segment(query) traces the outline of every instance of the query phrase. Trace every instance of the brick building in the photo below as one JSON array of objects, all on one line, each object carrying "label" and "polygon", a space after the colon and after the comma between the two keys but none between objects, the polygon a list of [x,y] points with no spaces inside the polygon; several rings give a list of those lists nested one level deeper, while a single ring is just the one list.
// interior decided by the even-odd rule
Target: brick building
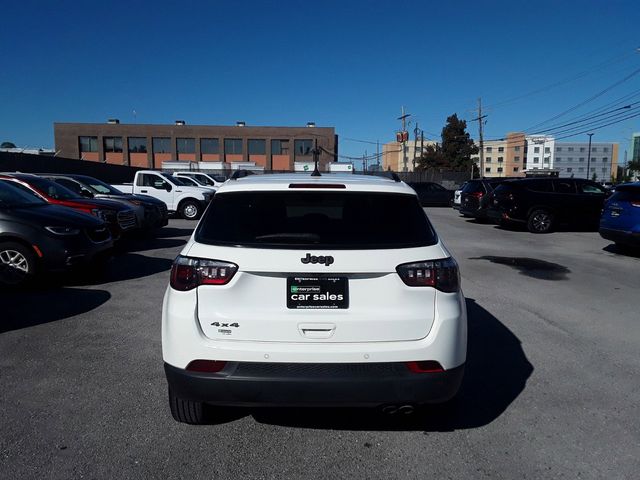
[{"label": "brick building", "polygon": [[176,121],[174,125],[146,124],[120,124],[118,120],[110,120],[105,124],[89,123],[54,123],[55,148],[59,156],[90,161],[147,168],[162,168],[164,162],[197,162],[200,169],[224,170],[253,165],[258,169],[291,171],[305,169],[313,162],[312,150],[316,141],[322,149],[319,160],[321,170],[325,170],[328,163],[337,161],[338,140],[334,127],[317,127],[312,122],[303,127],[246,126],[242,121],[233,126],[187,125],[182,121]]}]

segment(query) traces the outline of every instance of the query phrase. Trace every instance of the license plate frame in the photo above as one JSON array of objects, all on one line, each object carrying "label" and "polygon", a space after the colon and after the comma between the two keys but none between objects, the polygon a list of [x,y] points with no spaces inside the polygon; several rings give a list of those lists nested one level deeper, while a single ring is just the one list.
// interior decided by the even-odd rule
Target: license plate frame
[{"label": "license plate frame", "polygon": [[348,278],[344,276],[335,275],[311,275],[301,274],[287,277],[287,292],[286,294],[287,308],[297,310],[341,310],[349,308],[349,285]]}]

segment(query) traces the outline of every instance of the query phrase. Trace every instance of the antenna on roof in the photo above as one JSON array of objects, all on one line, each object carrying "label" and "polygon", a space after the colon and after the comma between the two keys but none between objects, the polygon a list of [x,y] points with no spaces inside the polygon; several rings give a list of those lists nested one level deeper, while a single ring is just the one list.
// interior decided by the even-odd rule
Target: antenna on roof
[{"label": "antenna on roof", "polygon": [[314,143],[313,156],[315,165],[314,170],[311,174],[311,176],[318,177],[322,175],[319,171],[318,166],[318,162],[320,150],[318,148],[317,143],[317,139],[318,138],[314,139]]}]

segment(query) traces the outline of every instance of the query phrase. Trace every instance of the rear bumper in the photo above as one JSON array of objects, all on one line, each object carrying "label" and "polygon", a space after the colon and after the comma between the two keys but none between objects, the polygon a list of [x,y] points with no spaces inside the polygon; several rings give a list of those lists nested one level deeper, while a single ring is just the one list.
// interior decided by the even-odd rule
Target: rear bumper
[{"label": "rear bumper", "polygon": [[215,405],[255,407],[260,406],[378,406],[388,404],[410,404],[441,403],[453,397],[459,389],[464,373],[464,365],[443,372],[433,373],[411,373],[404,363],[360,364],[289,364],[229,362],[220,373],[209,374],[190,372],[165,363],[165,372],[170,389],[179,397]]},{"label": "rear bumper", "polygon": [[601,237],[614,242],[637,247],[640,247],[640,232],[636,232],[619,230],[607,228],[600,228],[599,231]]}]

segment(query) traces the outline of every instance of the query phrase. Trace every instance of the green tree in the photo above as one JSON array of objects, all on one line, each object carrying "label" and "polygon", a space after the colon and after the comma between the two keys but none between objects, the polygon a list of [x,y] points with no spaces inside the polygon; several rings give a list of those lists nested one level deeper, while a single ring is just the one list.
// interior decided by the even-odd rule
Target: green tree
[{"label": "green tree", "polygon": [[16,146],[15,144],[11,142],[5,141],[0,144],[0,148],[16,148]]},{"label": "green tree", "polygon": [[591,180],[595,182],[597,179],[597,175],[595,171],[592,176]]},{"label": "green tree", "polygon": [[457,171],[470,171],[473,162],[470,157],[478,152],[478,148],[474,143],[466,129],[466,121],[459,119],[455,113],[447,118],[446,123],[442,130],[441,137],[441,145],[428,146],[422,156],[417,163],[417,170],[427,170],[432,168],[436,168]]}]

